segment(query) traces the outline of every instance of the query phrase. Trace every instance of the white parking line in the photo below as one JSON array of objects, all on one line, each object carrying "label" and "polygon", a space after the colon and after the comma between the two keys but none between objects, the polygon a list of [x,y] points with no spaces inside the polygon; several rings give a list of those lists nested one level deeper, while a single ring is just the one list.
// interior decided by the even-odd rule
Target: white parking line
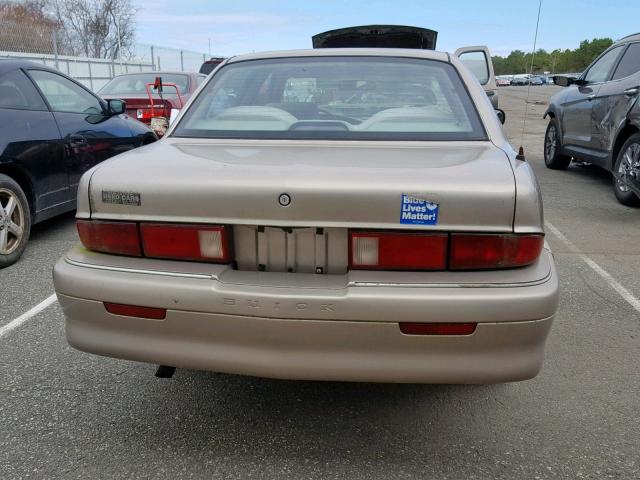
[{"label": "white parking line", "polygon": [[578,248],[559,230],[549,222],[545,220],[545,225],[566,247],[580,258],[605,281],[613,289],[628,303],[640,314],[640,301],[628,290],[607,272],[588,256],[580,252]]},{"label": "white parking line", "polygon": [[51,305],[56,301],[56,294],[51,295],[37,305],[15,319],[0,328],[0,339],[6,335]]}]

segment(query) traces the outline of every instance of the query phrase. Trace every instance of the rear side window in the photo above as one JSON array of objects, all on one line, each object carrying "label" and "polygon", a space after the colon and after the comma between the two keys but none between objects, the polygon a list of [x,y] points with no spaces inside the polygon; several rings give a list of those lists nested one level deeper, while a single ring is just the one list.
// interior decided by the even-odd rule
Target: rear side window
[{"label": "rear side window", "polygon": [[28,77],[20,70],[15,70],[0,77],[0,108],[46,111],[47,107],[42,98]]},{"label": "rear side window", "polygon": [[471,140],[487,139],[475,108],[461,79],[452,65],[441,61],[392,57],[320,57],[256,60],[228,64],[219,71],[198,96],[173,133],[177,136],[216,138],[345,139]]},{"label": "rear side window", "polygon": [[621,60],[612,78],[614,80],[630,76],[640,71],[640,43],[634,43],[629,46]]}]

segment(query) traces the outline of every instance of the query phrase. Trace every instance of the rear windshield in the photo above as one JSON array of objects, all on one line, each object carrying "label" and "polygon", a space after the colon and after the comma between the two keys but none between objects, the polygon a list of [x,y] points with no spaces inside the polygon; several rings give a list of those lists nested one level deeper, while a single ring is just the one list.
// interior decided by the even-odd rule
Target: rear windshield
[{"label": "rear windshield", "polygon": [[455,69],[448,63],[432,60],[385,57],[306,57],[247,61],[228,64],[218,71],[197,97],[174,131],[175,136],[207,138],[324,139],[349,139],[470,140],[486,139],[486,135],[468,93]]},{"label": "rear windshield", "polygon": [[175,74],[164,74],[156,72],[146,73],[120,76],[113,79],[102,88],[98,93],[104,95],[122,95],[141,94],[147,97],[146,85],[149,83],[154,83],[157,76],[160,76],[164,86],[163,91],[164,95],[176,95],[176,89],[165,84],[175,84],[179,89],[181,95],[188,93],[188,83],[189,79],[187,75]]}]

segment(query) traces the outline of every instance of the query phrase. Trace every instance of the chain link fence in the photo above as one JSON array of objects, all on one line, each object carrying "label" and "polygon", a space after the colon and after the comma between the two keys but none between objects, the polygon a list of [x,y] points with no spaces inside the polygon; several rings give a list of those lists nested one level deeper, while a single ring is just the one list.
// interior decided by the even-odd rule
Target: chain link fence
[{"label": "chain link fence", "polygon": [[207,59],[207,55],[202,53],[149,44],[137,43],[132,50],[130,58],[134,59],[138,62],[152,64],[156,71],[162,70],[167,71],[198,71],[203,62]]},{"label": "chain link fence", "polygon": [[202,53],[149,44],[136,44],[127,52],[116,58],[93,58],[85,56],[66,55],[60,32],[50,25],[27,26],[2,19],[0,26],[0,58],[18,58],[44,64],[53,67],[74,78],[92,90],[97,91],[115,76],[126,73],[156,71],[197,71],[208,56]]}]

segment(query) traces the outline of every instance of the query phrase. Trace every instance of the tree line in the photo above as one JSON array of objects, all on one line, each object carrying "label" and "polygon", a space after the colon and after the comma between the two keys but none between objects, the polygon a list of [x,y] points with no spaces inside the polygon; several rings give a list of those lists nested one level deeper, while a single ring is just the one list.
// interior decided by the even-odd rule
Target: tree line
[{"label": "tree line", "polygon": [[133,47],[135,31],[135,11],[131,0],[0,0],[0,51],[20,51],[24,52],[67,55],[114,59],[122,56],[126,58]]},{"label": "tree line", "polygon": [[[543,49],[538,49],[533,57],[533,74],[541,74],[545,72],[558,73],[575,73],[582,72],[590,63],[613,43],[612,38],[596,38],[590,41],[584,39],[576,49],[558,49],[548,52]],[[495,73],[497,75],[529,73],[531,68],[532,54],[518,50],[514,50],[507,57],[496,56],[492,57]]]}]

